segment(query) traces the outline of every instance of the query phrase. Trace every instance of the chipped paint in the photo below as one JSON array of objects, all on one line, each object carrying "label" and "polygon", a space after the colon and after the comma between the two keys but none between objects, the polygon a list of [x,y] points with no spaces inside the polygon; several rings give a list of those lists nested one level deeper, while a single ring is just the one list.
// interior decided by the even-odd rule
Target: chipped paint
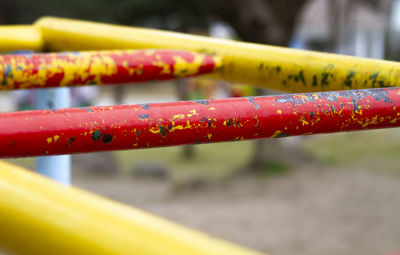
[{"label": "chipped paint", "polygon": [[[90,85],[115,84],[138,82],[157,80],[164,80],[194,76],[213,72],[220,67],[220,58],[185,51],[171,50],[124,50],[120,51],[97,51],[30,54],[0,55],[0,90],[24,89],[49,87]],[[90,107],[85,110],[91,111]],[[188,69],[184,72],[184,67]]]},{"label": "chipped paint", "polygon": [[[139,28],[57,18],[46,17],[39,20],[35,25],[41,28],[46,39],[46,45],[49,49],[54,50],[109,49],[119,48],[136,49],[140,48],[179,49],[205,53],[222,57],[223,65],[214,76],[219,78],[237,83],[256,85],[264,88],[295,92],[306,92],[344,90],[390,87],[396,87],[400,82],[400,63],[396,62],[370,59],[365,59],[349,56],[311,51],[294,49],[211,38],[202,36]],[[179,60],[179,75],[190,71],[192,67],[187,68],[184,60]]]},{"label": "chipped paint", "polygon": [[[205,104],[192,101],[165,103],[155,103],[143,105],[125,105],[109,107],[90,107],[90,111],[84,108],[60,109],[56,111],[46,110],[0,113],[0,157],[17,157],[64,154],[110,150],[131,149],[190,144],[196,144],[229,141],[236,141],[260,138],[274,137],[278,138],[282,137],[357,130],[396,127],[400,126],[400,88],[387,88],[366,90],[327,92],[271,96],[247,98],[235,98],[208,100]],[[9,123],[13,123],[13,128],[9,129]]]}]

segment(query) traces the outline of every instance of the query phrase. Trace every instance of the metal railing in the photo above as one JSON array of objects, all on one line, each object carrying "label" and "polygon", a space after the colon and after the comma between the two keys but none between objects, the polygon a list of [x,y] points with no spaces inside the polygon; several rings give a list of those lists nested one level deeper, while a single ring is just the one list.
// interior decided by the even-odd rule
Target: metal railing
[{"label": "metal railing", "polygon": [[[88,51],[78,52],[0,56],[0,81],[2,90],[120,83],[181,78],[201,74],[221,79],[291,92],[308,92],[312,93],[273,96],[102,107],[94,107],[0,113],[0,157],[16,157],[54,155],[108,150],[129,149],[265,138],[271,138],[400,126],[400,90],[396,87],[400,80],[400,63],[290,49],[151,30],[56,18],[43,18],[31,26],[0,27],[0,51],[24,50],[49,51]],[[0,222],[0,247],[8,251],[23,254],[214,254],[258,254],[257,252],[215,239],[144,213],[72,188],[65,187],[6,163],[0,163],[0,218],[7,220]]]}]

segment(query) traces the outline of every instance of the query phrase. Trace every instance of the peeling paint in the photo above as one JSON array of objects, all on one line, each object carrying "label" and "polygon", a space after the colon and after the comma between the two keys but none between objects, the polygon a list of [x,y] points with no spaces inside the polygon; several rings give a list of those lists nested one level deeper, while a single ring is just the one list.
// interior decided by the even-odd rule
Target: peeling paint
[{"label": "peeling paint", "polygon": [[[192,101],[165,103],[154,103],[142,105],[129,105],[98,107],[82,108],[60,109],[55,112],[48,110],[41,110],[20,112],[0,113],[0,157],[14,157],[52,155],[111,150],[146,148],[165,146],[233,141],[272,137],[277,138],[300,135],[305,135],[400,126],[400,88],[380,88],[367,90],[327,92],[271,96],[244,98],[235,98],[208,100],[208,104]],[[13,129],[8,127],[12,121]]]},{"label": "peeling paint", "polygon": [[[90,85],[116,84],[160,80],[164,80],[187,77],[214,72],[220,67],[221,63],[220,57],[210,56],[186,51],[170,50],[123,50],[119,51],[97,51],[52,53],[30,54],[0,55],[0,79],[1,83],[0,90],[25,89],[35,88]],[[91,108],[86,108],[89,112]]]}]

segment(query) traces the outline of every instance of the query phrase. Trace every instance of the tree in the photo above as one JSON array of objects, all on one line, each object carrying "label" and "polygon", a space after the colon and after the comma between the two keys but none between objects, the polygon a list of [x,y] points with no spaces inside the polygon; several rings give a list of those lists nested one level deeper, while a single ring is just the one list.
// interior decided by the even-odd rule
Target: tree
[{"label": "tree", "polygon": [[[218,18],[223,20],[231,25],[239,36],[244,41],[282,46],[288,46],[294,31],[297,19],[301,11],[307,0],[299,0],[295,1],[289,0],[247,0],[249,1],[233,0],[219,1],[207,0],[206,3],[208,12]],[[284,149],[278,139],[261,139],[256,141],[252,158],[250,164],[250,169],[256,170],[265,169],[269,164],[287,159],[288,152]],[[300,148],[293,148],[292,151],[297,152],[297,155],[303,154]],[[264,94],[269,93],[264,90],[259,89],[259,94]]]}]

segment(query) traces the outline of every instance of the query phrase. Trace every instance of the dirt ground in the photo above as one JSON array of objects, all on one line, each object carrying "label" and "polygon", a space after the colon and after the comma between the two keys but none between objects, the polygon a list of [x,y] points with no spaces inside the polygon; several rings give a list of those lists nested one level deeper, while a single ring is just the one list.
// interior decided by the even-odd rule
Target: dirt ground
[{"label": "dirt ground", "polygon": [[228,180],[221,183],[208,185],[199,189],[181,192],[173,189],[169,181],[136,180],[132,178],[122,178],[78,177],[73,180],[74,184],[86,189],[134,206],[213,235],[271,254],[300,255],[362,255],[386,254],[395,251],[400,251],[400,219],[398,215],[400,208],[400,177],[389,172],[380,172],[369,165],[354,167],[326,167],[322,168],[314,165],[301,167],[285,175],[263,178],[255,176]]}]

